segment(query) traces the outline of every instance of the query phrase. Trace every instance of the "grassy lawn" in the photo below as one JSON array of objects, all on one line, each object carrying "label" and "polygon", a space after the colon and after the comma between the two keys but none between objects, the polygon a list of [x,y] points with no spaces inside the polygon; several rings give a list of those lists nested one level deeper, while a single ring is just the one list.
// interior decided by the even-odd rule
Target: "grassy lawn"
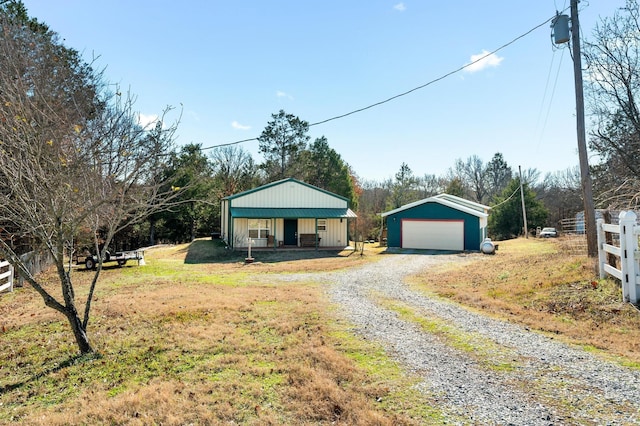
[{"label": "grassy lawn", "polygon": [[[243,253],[227,253],[210,241],[197,241],[193,244],[149,250],[144,267],[106,268],[98,290],[89,331],[97,355],[79,358],[68,325],[27,287],[1,296],[0,373],[0,424],[64,425],[73,424],[158,424],[169,425],[196,424],[330,424],[337,421],[349,424],[418,424],[418,418],[440,418],[427,399],[415,392],[408,392],[413,383],[378,347],[352,336],[347,325],[336,320],[319,287],[308,283],[274,284],[254,283],[256,274],[322,270],[344,268],[374,260],[377,250],[372,248],[363,256],[349,252],[316,252],[286,253],[255,253],[256,262],[245,266]],[[79,269],[75,274],[81,300],[91,274]]]},{"label": "grassy lawn", "polygon": [[[244,264],[245,253],[230,253],[207,239],[192,244],[151,249],[146,254],[146,266],[110,267],[104,270],[93,307],[89,335],[97,354],[79,358],[67,323],[27,287],[0,297],[0,424],[65,425],[95,424],[170,425],[195,424],[377,424],[381,425],[442,424],[442,415],[432,400],[412,389],[416,379],[406,374],[377,346],[352,335],[349,324],[341,322],[323,295],[321,285],[303,282],[279,284],[269,281],[268,274],[335,270],[377,260],[383,249],[367,245],[364,254],[349,252],[256,252],[254,264]],[[594,281],[593,266],[585,259],[562,256],[553,240],[515,240],[501,243],[496,256],[478,256],[474,264],[448,265],[412,278],[412,284],[420,290],[451,298],[464,304],[588,346],[601,353],[622,357],[629,364],[639,365],[640,315],[632,306],[620,303],[620,288],[611,281]],[[458,336],[435,318],[417,318],[410,308],[389,300],[378,300],[383,305],[421,323],[424,328],[462,346],[469,336]],[[80,269],[74,272],[79,300],[83,300],[91,274]],[[492,368],[508,368],[497,362]],[[51,289],[57,288],[52,276]]]}]

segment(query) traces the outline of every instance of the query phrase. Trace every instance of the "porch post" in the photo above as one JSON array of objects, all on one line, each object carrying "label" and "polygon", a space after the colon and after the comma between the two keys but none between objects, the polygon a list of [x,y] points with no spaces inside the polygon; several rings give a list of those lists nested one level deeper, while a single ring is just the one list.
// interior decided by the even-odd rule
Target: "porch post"
[{"label": "porch post", "polygon": [[276,228],[277,220],[276,218],[272,218],[273,239],[273,245],[274,251],[277,247],[277,241],[276,234],[277,236]]},{"label": "porch post", "polygon": [[315,221],[315,237],[314,235],[315,243],[315,250],[318,251],[318,219],[316,216]]},{"label": "porch post", "polygon": [[233,250],[235,249],[234,242],[234,228],[233,224],[234,220],[234,217],[231,212],[231,200],[227,200],[227,222],[228,220],[227,227],[227,234],[228,246]]},{"label": "porch post", "polygon": [[355,218],[354,221],[354,245],[356,252],[357,250],[357,235],[358,231],[357,218]]}]

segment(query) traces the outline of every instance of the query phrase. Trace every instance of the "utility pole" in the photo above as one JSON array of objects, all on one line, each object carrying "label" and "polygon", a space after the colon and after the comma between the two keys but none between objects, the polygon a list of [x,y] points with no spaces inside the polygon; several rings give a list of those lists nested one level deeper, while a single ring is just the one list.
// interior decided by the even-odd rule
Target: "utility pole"
[{"label": "utility pole", "polygon": [[574,76],[575,84],[576,108],[576,117],[578,149],[581,174],[581,182],[583,198],[584,211],[585,229],[587,240],[587,251],[589,257],[597,257],[598,253],[597,240],[597,235],[593,197],[592,182],[588,162],[588,157],[586,144],[584,108],[583,86],[579,29],[578,8],[578,0],[571,0],[570,6],[571,10],[571,35],[573,50]]},{"label": "utility pole", "polygon": [[519,174],[520,186],[521,200],[523,215],[524,226],[524,230],[525,238],[528,239],[528,231],[527,220],[525,202],[523,188],[522,174],[521,170],[521,166],[519,166]]}]

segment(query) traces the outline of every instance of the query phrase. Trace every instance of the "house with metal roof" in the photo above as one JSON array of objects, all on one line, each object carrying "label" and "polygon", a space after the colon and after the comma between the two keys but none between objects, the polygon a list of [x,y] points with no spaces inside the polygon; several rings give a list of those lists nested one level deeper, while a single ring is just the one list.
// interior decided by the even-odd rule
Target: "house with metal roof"
[{"label": "house with metal roof", "polygon": [[356,219],[356,215],[349,207],[349,199],[298,180],[290,178],[271,183],[243,192],[223,198],[221,206],[221,236],[231,248],[260,247],[271,247],[275,249],[286,247],[343,248],[348,246],[348,223],[350,219]]},{"label": "house with metal roof", "polygon": [[387,237],[387,246],[411,249],[422,249],[456,251],[479,251],[481,244],[487,235],[488,218],[490,207],[449,194],[440,194],[435,196],[420,200],[381,214]]}]

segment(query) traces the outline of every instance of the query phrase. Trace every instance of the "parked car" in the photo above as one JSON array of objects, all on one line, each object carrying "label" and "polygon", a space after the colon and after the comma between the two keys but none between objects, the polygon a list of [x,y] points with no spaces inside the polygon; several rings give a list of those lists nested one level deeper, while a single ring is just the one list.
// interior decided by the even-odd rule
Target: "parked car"
[{"label": "parked car", "polygon": [[557,237],[558,235],[556,228],[550,227],[547,227],[543,228],[539,235],[539,237],[548,238],[553,237]]}]

